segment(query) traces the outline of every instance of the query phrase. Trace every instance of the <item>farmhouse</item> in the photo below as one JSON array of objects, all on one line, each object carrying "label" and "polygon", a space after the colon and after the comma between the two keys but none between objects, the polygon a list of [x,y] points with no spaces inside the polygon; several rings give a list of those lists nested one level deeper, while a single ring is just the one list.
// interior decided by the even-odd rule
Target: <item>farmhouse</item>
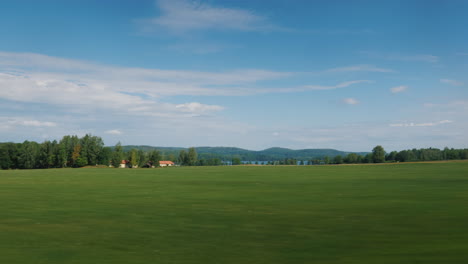
[{"label": "farmhouse", "polygon": [[119,168],[128,168],[129,166],[129,161],[127,160],[122,160],[120,164]]},{"label": "farmhouse", "polygon": [[174,162],[170,161],[159,161],[159,166],[162,167],[170,166],[174,166]]}]

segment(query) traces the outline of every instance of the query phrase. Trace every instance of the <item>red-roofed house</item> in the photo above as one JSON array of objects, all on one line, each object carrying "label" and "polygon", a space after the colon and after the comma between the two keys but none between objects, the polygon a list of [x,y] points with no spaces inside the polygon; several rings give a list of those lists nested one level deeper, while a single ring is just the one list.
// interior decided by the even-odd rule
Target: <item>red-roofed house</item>
[{"label": "red-roofed house", "polygon": [[159,165],[160,167],[173,166],[175,165],[174,162],[170,161],[159,161]]},{"label": "red-roofed house", "polygon": [[129,161],[127,160],[122,160],[120,164],[120,167],[118,168],[128,168],[129,164]]}]

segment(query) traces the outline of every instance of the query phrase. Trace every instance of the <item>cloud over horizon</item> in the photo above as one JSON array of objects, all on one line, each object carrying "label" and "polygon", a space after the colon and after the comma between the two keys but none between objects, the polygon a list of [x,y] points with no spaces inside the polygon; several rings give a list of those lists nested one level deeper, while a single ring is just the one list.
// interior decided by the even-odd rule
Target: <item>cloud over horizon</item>
[{"label": "cloud over horizon", "polygon": [[440,121],[435,122],[417,123],[412,122],[408,123],[401,123],[391,124],[388,126],[395,127],[428,127],[441,125],[446,124],[453,123],[453,121],[449,120],[442,120]]},{"label": "cloud over horizon", "polygon": [[[192,142],[206,140],[215,145],[224,139],[219,135],[228,135],[232,138],[259,132],[254,123],[234,121],[224,117],[221,113],[229,109],[221,103],[202,103],[205,99],[213,97],[253,97],[271,94],[318,93],[335,94],[340,101],[340,94],[350,94],[340,102],[354,107],[361,103],[354,94],[358,87],[374,83],[376,81],[364,79],[337,82],[327,85],[306,84],[321,76],[314,73],[273,71],[264,69],[242,69],[219,71],[203,71],[171,70],[114,66],[79,60],[75,60],[31,53],[0,52],[0,100],[6,100],[26,109],[31,104],[38,104],[54,111],[69,115],[73,119],[67,118],[59,121],[51,114],[45,119],[21,117],[6,120],[0,128],[4,131],[12,131],[21,127],[30,127],[39,130],[41,137],[51,137],[72,131],[77,134],[84,134],[89,132],[106,134],[116,139],[131,135],[140,134],[139,139],[150,136],[147,131],[156,131],[160,134],[169,137],[178,135],[180,145],[193,145]],[[334,81],[336,76],[350,72],[362,74],[366,72],[385,73],[395,71],[368,65],[356,65],[315,72],[328,72]],[[407,127],[435,127],[452,122],[448,120],[443,121],[420,123],[391,123],[390,128]],[[336,137],[322,135],[309,142],[323,145],[341,141]],[[173,131],[190,131],[200,136],[207,131],[212,131],[209,141],[206,137],[188,138]],[[269,85],[272,82],[283,82],[295,80],[296,86]],[[83,129],[81,124],[85,123],[92,128],[94,120],[99,120],[101,128]],[[277,128],[273,137],[278,140],[289,135]],[[400,93],[408,89],[404,85],[390,88],[392,93]],[[460,83],[440,78],[440,82],[455,85]],[[431,111],[442,111],[438,104],[432,104]],[[455,102],[450,104],[461,108],[464,104]],[[144,131],[138,132],[128,126],[138,127]],[[125,129],[115,129],[111,127],[121,127]],[[283,145],[291,148],[295,145]]]},{"label": "cloud over horizon", "polygon": [[[82,134],[90,132],[107,134],[117,138],[123,135],[122,129],[109,129],[109,127],[125,127],[129,126],[142,127],[147,130],[154,126],[157,131],[165,131],[169,128],[185,131],[187,126],[196,131],[205,131],[208,127],[212,131],[218,131],[219,135],[212,135],[211,139],[216,140],[221,134],[244,133],[252,129],[247,122],[238,122],[234,128],[235,121],[223,117],[219,114],[227,108],[221,104],[203,103],[204,99],[210,97],[255,96],[266,94],[298,93],[320,91],[330,91],[355,85],[373,83],[369,80],[359,80],[345,81],[332,85],[314,85],[306,84],[289,87],[273,87],[262,82],[300,78],[300,82],[311,82],[302,73],[273,71],[262,69],[242,69],[219,72],[213,72],[135,68],[105,65],[87,61],[67,59],[32,53],[22,53],[0,52],[0,100],[5,100],[25,109],[36,104],[48,114],[52,121],[41,121],[27,120],[11,122],[9,128],[13,128],[18,125],[49,129],[40,133],[51,137],[71,130],[78,134]],[[68,118],[62,120],[59,128],[54,112],[68,115]],[[81,124],[87,123],[91,128],[96,120],[101,120],[99,126],[90,130],[83,129]],[[126,128],[126,135],[137,133]],[[191,97],[198,98],[193,100],[181,99]]]}]

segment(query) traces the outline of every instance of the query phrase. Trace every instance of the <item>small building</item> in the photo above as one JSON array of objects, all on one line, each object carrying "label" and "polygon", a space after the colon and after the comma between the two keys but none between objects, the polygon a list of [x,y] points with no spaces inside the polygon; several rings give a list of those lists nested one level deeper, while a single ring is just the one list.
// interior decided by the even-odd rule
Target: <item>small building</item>
[{"label": "small building", "polygon": [[119,168],[128,168],[129,166],[129,161],[127,160],[122,160],[120,164]]},{"label": "small building", "polygon": [[170,161],[159,161],[159,165],[160,167],[173,166],[175,165],[174,162]]}]

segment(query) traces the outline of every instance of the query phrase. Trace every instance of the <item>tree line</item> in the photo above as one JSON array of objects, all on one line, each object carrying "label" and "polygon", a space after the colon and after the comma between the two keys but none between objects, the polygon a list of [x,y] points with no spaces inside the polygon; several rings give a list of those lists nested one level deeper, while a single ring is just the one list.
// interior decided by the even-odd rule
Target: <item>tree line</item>
[{"label": "tree line", "polygon": [[[66,135],[59,141],[45,141],[41,143],[26,140],[22,143],[0,143],[0,169],[35,169],[77,167],[101,165],[119,167],[123,159],[129,167],[149,168],[159,166],[159,160],[169,160],[183,166],[200,166],[239,165],[245,163],[240,157],[234,157],[230,160],[224,160],[216,154],[199,156],[195,148],[184,149],[180,150],[177,156],[172,153],[167,155],[155,149],[148,151],[133,149],[125,151],[121,144],[117,143],[114,147],[105,147],[102,138],[88,134],[82,137]],[[353,153],[331,157],[327,156],[306,160],[291,158],[267,161],[261,164],[274,165],[305,165],[338,164],[376,163],[393,162],[428,161],[468,159],[468,149],[428,148],[386,152],[382,146],[376,146],[371,153],[364,155]]]},{"label": "tree line", "polygon": [[373,148],[372,152],[363,155],[356,153],[350,153],[346,155],[327,156],[305,160],[293,158],[287,158],[263,162],[242,162],[240,158],[236,157],[232,159],[232,165],[249,164],[283,165],[313,165],[336,164],[349,164],[372,163],[399,162],[435,161],[450,160],[459,160],[468,159],[468,149],[464,149],[444,148],[445,149],[429,148],[415,149],[398,151],[394,151],[387,153],[382,146],[379,145]]},{"label": "tree line", "polygon": [[468,159],[468,149],[464,149],[444,148],[445,149],[430,148],[414,149],[398,151],[394,151],[387,153],[382,146],[376,146],[372,151],[372,152],[365,155],[360,155],[355,153],[351,153],[345,156],[338,155],[332,158],[327,156],[322,159],[316,159],[308,161],[311,164],[348,164],[371,163],[398,162],[436,161],[449,160],[459,160]]},{"label": "tree line", "polygon": [[171,154],[166,155],[157,150],[145,151],[134,149],[125,152],[120,142],[113,147],[105,147],[102,138],[87,133],[84,137],[66,135],[60,140],[46,141],[39,143],[32,141],[25,141],[22,143],[0,143],[0,169],[36,169],[59,168],[75,168],[89,166],[103,165],[118,168],[123,160],[130,167],[148,168],[153,167],[158,167],[161,160],[168,160],[176,162],[178,165],[189,166],[208,166],[221,165],[223,164],[219,158],[205,158],[199,159],[195,148],[189,148],[188,151],[181,150],[178,156]]},{"label": "tree line", "polygon": [[0,143],[0,168],[5,169],[29,169],[52,168],[77,167],[82,167],[88,165],[105,164],[108,160],[110,153],[110,149],[105,147],[102,138],[87,134],[83,137],[73,136],[65,136],[59,141],[45,141],[41,143],[30,141],[25,141],[22,143]]}]

